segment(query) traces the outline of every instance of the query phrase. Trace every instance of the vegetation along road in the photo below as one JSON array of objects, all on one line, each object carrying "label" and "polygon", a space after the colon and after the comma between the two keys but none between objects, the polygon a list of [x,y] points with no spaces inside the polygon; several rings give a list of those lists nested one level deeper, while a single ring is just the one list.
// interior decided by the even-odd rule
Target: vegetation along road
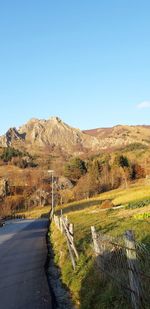
[{"label": "vegetation along road", "polygon": [[51,308],[51,299],[48,285],[44,268],[47,253],[46,240],[45,238],[47,226],[47,220],[22,220],[18,221],[11,221],[1,228],[0,229],[0,309],[7,309],[44,309]]}]

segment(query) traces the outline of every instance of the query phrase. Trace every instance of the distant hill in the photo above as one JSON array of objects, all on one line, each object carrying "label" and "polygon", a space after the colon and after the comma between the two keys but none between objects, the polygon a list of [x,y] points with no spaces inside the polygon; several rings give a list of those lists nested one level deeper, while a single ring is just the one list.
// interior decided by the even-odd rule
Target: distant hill
[{"label": "distant hill", "polygon": [[105,149],[110,148],[114,148],[123,147],[132,144],[136,143],[140,143],[146,145],[150,145],[150,126],[146,126],[142,125],[136,126],[119,125],[109,128],[100,128],[89,130],[84,130],[83,132],[91,136],[96,137],[99,143],[99,147]]},{"label": "distant hill", "polygon": [[58,151],[63,152],[67,154],[73,154],[75,155],[87,152],[97,152],[101,150],[106,150],[112,148],[117,148],[126,146],[137,142],[146,145],[150,145],[150,126],[132,126],[120,125],[110,128],[101,128],[90,130],[86,130],[82,131],[79,129],[74,128],[63,122],[60,118],[56,117],[52,117],[47,120],[32,119],[18,129],[14,128],[10,128],[6,133],[6,134],[0,137],[0,146],[3,147],[14,146],[12,147],[21,148],[30,151],[30,152],[39,150],[43,152],[47,149],[49,151]]}]

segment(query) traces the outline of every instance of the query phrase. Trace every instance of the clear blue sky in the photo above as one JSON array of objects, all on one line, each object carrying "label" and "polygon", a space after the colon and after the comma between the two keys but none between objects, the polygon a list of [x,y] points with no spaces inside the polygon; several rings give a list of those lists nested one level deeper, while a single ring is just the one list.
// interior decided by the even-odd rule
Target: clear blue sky
[{"label": "clear blue sky", "polygon": [[28,0],[24,1],[16,0],[6,0],[0,2],[0,134],[4,133],[11,126],[17,127],[33,117],[46,118],[57,115],[70,125],[83,129],[107,126],[118,124],[150,124],[150,0],[140,0],[52,0]]}]

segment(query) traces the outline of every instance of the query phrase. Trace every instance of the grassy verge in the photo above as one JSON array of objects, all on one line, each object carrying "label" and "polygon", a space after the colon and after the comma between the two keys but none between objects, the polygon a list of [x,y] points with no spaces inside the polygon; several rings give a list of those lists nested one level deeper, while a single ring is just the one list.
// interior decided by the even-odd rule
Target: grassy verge
[{"label": "grassy verge", "polygon": [[[123,295],[121,290],[116,287],[110,280],[106,280],[98,271],[95,264],[95,259],[93,255],[90,227],[94,225],[98,231],[114,236],[118,236],[123,235],[124,231],[130,229],[134,230],[137,241],[145,243],[148,249],[150,242],[150,237],[149,232],[150,224],[149,217],[139,221],[136,216],[137,215],[150,211],[150,206],[148,205],[142,208],[131,209],[105,210],[101,210],[101,201],[110,198],[115,205],[125,204],[129,202],[133,202],[138,201],[143,198],[150,198],[150,186],[143,185],[133,186],[126,190],[115,190],[101,195],[93,199],[86,200],[75,203],[68,204],[63,206],[63,212],[67,214],[70,222],[74,223],[75,229],[75,242],[80,255],[80,257],[75,271],[72,270],[72,266],[70,261],[65,239],[64,237],[54,225],[54,222],[51,226],[51,239],[55,254],[55,263],[61,268],[62,280],[69,289],[77,308],[84,309],[115,308],[130,308],[130,305],[127,300]],[[61,211],[59,206],[56,211],[58,213]]]},{"label": "grassy verge", "polygon": [[33,209],[20,212],[19,212],[15,215],[21,216],[27,219],[32,219],[36,218],[34,219],[41,218],[48,218],[49,216],[50,210],[50,206],[46,206],[42,207],[38,206],[40,207],[37,207]]}]

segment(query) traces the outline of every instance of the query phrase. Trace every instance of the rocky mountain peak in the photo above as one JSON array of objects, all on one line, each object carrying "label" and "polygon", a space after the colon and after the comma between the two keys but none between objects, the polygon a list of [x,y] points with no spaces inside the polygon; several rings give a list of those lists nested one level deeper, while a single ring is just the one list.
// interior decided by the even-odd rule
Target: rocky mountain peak
[{"label": "rocky mountain peak", "polygon": [[52,130],[56,130],[56,129],[61,131],[62,130],[71,130],[71,129],[75,130],[77,129],[73,128],[64,122],[63,121],[63,120],[56,116],[52,116],[54,117],[50,117],[47,121],[47,128],[50,127],[48,128]]},{"label": "rocky mountain peak", "polygon": [[53,116],[48,119],[52,122],[59,123],[63,123],[63,122],[60,118],[56,116]]},{"label": "rocky mountain peak", "polygon": [[78,155],[82,152],[86,151],[92,151],[96,152],[105,149],[125,146],[137,142],[148,145],[150,144],[150,126],[132,126],[120,125],[110,128],[99,128],[91,130],[82,131],[79,129],[74,128],[63,122],[59,117],[55,116],[48,119],[48,120],[33,118],[28,121],[25,125],[21,126],[18,130],[15,128],[10,128],[6,133],[6,134],[0,137],[0,146],[4,147],[11,146],[19,148],[23,147],[25,149],[30,152],[31,151],[37,152],[39,149],[45,151],[45,149],[60,149],[64,152],[70,154]]},{"label": "rocky mountain peak", "polygon": [[[56,116],[57,117],[52,117],[47,120],[43,120],[34,118],[30,119],[26,124],[22,126],[17,130],[14,127],[14,133],[9,134],[9,139],[7,135],[0,137],[0,145],[2,145],[3,139],[9,141],[9,145],[15,145],[16,140],[21,137],[23,142],[23,136],[24,138],[24,142],[23,146],[27,148],[28,151],[32,146],[32,149],[42,148],[44,149],[46,147],[59,148],[63,151],[70,153],[77,150],[81,149],[86,146],[86,141],[87,143],[88,137],[83,132],[78,129],[73,128],[67,124],[63,122],[60,118]],[[91,139],[90,135],[88,139]],[[18,142],[16,145],[18,146]]]},{"label": "rocky mountain peak", "polygon": [[19,141],[24,140],[25,136],[24,134],[20,134],[16,128],[14,127],[12,128],[10,128],[6,133],[6,134],[1,137],[0,138],[0,144],[2,147],[6,147],[11,146],[13,141]]}]

